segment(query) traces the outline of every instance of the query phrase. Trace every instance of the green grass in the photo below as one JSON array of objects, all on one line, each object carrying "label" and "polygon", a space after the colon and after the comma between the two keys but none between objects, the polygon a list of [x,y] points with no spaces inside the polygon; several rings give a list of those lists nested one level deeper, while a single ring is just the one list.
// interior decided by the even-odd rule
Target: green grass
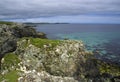
[{"label": "green grass", "polygon": [[[9,53],[4,56],[4,61],[1,65],[1,70],[8,70],[8,72],[4,75],[0,75],[0,82],[4,80],[7,80],[7,82],[17,82],[18,76],[19,78],[18,73],[20,71],[15,70],[15,68],[19,68],[18,64],[20,61],[20,60],[17,55],[16,55],[13,53]],[[14,68],[10,68],[13,66],[14,66]]]},{"label": "green grass", "polygon": [[13,23],[13,22],[1,21],[0,20],[0,24],[12,25]]},{"label": "green grass", "polygon": [[[7,73],[7,74],[4,75],[0,75],[0,82],[2,82],[3,80],[7,80],[7,82],[17,82],[17,79],[18,79],[19,75],[18,74],[19,71],[14,70]],[[6,82],[6,81],[5,82]]]},{"label": "green grass", "polygon": [[[24,43],[25,48],[26,47],[30,44],[31,44],[37,47],[42,48],[43,48],[44,45],[51,45],[51,47],[55,47],[55,46],[60,44],[62,41],[58,40],[52,40],[46,39],[34,38],[30,38],[24,37],[26,38],[23,38],[19,41],[26,39],[26,43]],[[29,43],[27,42],[29,39],[30,42]]]},{"label": "green grass", "polygon": [[11,66],[18,67],[18,62],[19,64],[20,60],[17,55],[16,55],[12,53],[9,53],[5,55],[4,58],[4,62],[3,62],[1,67],[2,67],[3,70],[11,68]]},{"label": "green grass", "polygon": [[34,38],[30,38],[30,42],[34,45],[38,47],[43,47],[43,45],[47,45],[51,44],[52,46],[53,47],[54,47],[60,43],[60,40],[52,40],[44,39]]}]

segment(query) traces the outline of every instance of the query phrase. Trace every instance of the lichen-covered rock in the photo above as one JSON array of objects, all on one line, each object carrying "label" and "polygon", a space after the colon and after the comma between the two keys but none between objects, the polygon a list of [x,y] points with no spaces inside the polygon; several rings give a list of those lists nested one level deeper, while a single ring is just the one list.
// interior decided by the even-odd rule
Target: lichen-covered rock
[{"label": "lichen-covered rock", "polygon": [[[21,66],[22,67],[23,67],[22,71],[24,72],[22,76],[20,77],[24,77],[21,79],[25,79],[24,76],[24,74],[32,71],[32,70],[36,71],[36,73],[40,74],[43,70],[51,76],[60,77],[71,77],[75,79],[80,82],[112,82],[112,80],[116,81],[117,82],[119,80],[118,75],[115,75],[115,74],[119,74],[119,66],[117,70],[117,71],[114,70],[111,72],[116,73],[113,75],[111,75],[110,72],[106,75],[105,74],[106,72],[103,73],[102,69],[104,69],[100,67],[104,67],[103,65],[108,66],[106,65],[110,65],[106,63],[103,63],[103,61],[99,62],[94,56],[93,53],[86,50],[82,42],[82,41],[64,40],[57,43],[57,45],[52,46],[55,40],[52,42],[48,40],[47,41],[39,39],[33,39],[35,40],[28,38],[30,39],[23,39],[18,42],[18,45],[22,47],[18,47],[15,53],[17,54],[20,53],[19,55],[22,61]],[[48,80],[48,81],[52,82],[49,77]],[[61,81],[62,78],[57,81],[57,82]],[[44,80],[42,80],[38,79],[42,82],[44,82]],[[32,43],[35,42],[39,42],[35,44]],[[114,68],[114,66],[110,66],[113,68]],[[62,82],[66,82],[65,80]],[[29,77],[33,78],[32,76]],[[109,76],[109,77],[107,76],[108,74]],[[35,82],[37,82],[36,80]],[[46,43],[47,42],[49,43]],[[26,76],[27,78],[27,75]],[[36,77],[37,79],[37,76]],[[47,76],[46,77],[47,79]]]},{"label": "lichen-covered rock", "polygon": [[45,71],[37,72],[34,70],[30,71],[28,73],[24,73],[21,77],[18,78],[18,82],[79,82],[76,80],[72,77],[68,77],[56,76],[51,75]]},{"label": "lichen-covered rock", "polygon": [[[15,75],[17,74],[19,76],[18,81],[19,82],[62,82],[60,81],[66,82],[70,82],[68,81],[75,82],[119,82],[120,79],[119,74],[120,70],[119,66],[115,66],[106,62],[101,61],[95,58],[92,52],[87,51],[84,46],[82,42],[83,41],[65,40],[61,41],[55,40],[51,40],[35,38],[23,38],[17,42],[17,48],[13,56],[19,57],[15,59],[19,59],[18,63],[11,63],[13,62],[6,64],[4,63],[5,59],[3,59],[2,63],[8,67],[9,67],[9,70],[6,70],[6,69],[2,71],[2,74],[7,75],[10,71],[14,71],[16,70],[18,71]],[[12,67],[14,67],[17,69],[12,69]]]},{"label": "lichen-covered rock", "polygon": [[[17,43],[21,46],[26,45],[26,47],[18,47],[18,49],[16,51],[17,55],[21,50],[23,52],[19,54],[22,59],[22,66],[25,66],[26,70],[36,70],[37,72],[44,71],[45,71],[51,74],[52,75],[57,76],[72,77],[77,78],[82,77],[82,73],[84,77],[84,75],[88,72],[84,72],[87,70],[85,69],[84,68],[84,64],[87,62],[88,58],[92,56],[92,53],[85,50],[84,46],[82,42],[83,41],[76,41],[68,40],[62,41],[57,45],[53,47],[51,44],[44,44],[40,45],[43,47],[38,47],[32,44],[30,40],[31,39],[27,40],[24,39]],[[93,69],[92,67],[91,69]],[[93,72],[95,72],[94,70]]]}]

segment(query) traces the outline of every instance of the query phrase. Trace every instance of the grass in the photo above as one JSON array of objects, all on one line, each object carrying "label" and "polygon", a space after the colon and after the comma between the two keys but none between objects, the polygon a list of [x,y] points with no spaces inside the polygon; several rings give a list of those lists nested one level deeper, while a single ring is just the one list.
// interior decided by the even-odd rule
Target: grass
[{"label": "grass", "polygon": [[2,69],[5,70],[11,68],[11,66],[18,67],[18,64],[20,61],[17,55],[16,55],[12,53],[9,53],[5,55],[4,58],[4,62],[2,64]]},{"label": "grass", "polygon": [[55,46],[60,44],[62,41],[58,40],[51,40],[47,39],[33,38],[28,38],[26,37],[21,39],[22,40],[27,39],[25,40],[30,42],[29,43],[27,42],[23,45],[26,47],[30,44],[31,44],[39,48],[43,48],[44,45],[51,45],[51,47],[55,47]]},{"label": "grass", "polygon": [[4,81],[2,80],[8,80],[4,82],[17,82],[18,76],[19,78],[18,73],[20,71],[14,70],[9,72],[8,73],[3,76],[4,75],[0,75],[0,82]]},{"label": "grass", "polygon": [[[0,82],[3,82],[1,81],[6,80],[5,82],[17,82],[18,76],[19,78],[18,73],[20,71],[15,70],[15,68],[19,68],[18,64],[20,61],[18,57],[18,56],[13,53],[9,53],[4,56],[4,60],[1,66],[1,70],[8,70],[8,72],[3,75],[0,75]],[[14,68],[12,68],[13,65]]]},{"label": "grass", "polygon": [[13,23],[13,22],[1,21],[0,20],[0,24],[12,25]]},{"label": "grass", "polygon": [[60,40],[52,40],[44,39],[34,38],[30,38],[30,42],[34,45],[38,47],[44,47],[42,46],[51,44],[52,46],[53,47],[54,47],[60,43]]}]

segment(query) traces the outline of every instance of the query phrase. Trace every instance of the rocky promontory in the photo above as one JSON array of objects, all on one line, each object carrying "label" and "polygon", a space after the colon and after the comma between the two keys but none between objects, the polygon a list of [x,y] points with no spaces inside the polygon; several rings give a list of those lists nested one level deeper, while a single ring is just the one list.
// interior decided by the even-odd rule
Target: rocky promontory
[{"label": "rocky promontory", "polygon": [[82,41],[72,40],[51,40],[47,39],[45,34],[44,33],[36,32],[36,31],[33,27],[22,24],[15,23],[9,24],[0,24],[0,55],[1,61],[0,82],[120,82],[120,67],[114,64],[97,59],[94,57],[94,53],[87,51]]},{"label": "rocky promontory", "polygon": [[37,31],[33,28],[29,26],[23,24],[13,23],[7,22],[4,22],[0,23],[0,61],[1,59],[4,55],[5,54],[8,52],[12,52],[16,50],[17,46],[17,41],[19,38],[26,37],[42,38],[46,38],[46,35],[44,33],[40,32],[35,32]]}]

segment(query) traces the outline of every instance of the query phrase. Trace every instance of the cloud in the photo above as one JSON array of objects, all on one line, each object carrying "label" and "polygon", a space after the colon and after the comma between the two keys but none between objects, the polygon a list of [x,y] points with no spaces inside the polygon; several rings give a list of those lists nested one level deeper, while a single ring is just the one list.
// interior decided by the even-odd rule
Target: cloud
[{"label": "cloud", "polygon": [[73,23],[109,23],[120,24],[120,18],[117,16],[101,16],[87,15],[77,15],[73,16],[58,16],[43,18],[45,17],[39,18],[35,18],[21,19],[15,19],[10,21],[21,22],[36,22],[34,23],[39,22],[37,23],[42,22],[57,23],[55,22],[62,23],[66,23],[64,22],[68,23],[66,22]]},{"label": "cloud", "polygon": [[111,15],[109,14],[116,15],[120,15],[120,0],[1,0],[0,3],[0,19],[14,19],[19,18],[17,19],[21,18],[20,19],[24,18],[25,19],[29,18],[46,17],[61,16],[76,15],[89,14],[106,15]]}]

